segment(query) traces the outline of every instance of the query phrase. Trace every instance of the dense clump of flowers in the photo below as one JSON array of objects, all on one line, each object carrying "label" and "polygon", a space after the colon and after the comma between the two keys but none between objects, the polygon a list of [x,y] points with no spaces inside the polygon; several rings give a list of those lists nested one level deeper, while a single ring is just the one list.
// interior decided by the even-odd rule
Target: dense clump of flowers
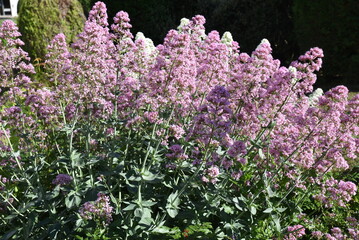
[{"label": "dense clump of flowers", "polygon": [[327,180],[320,186],[322,186],[322,190],[320,194],[314,196],[315,199],[321,202],[322,202],[325,207],[330,208],[334,206],[332,205],[338,205],[342,207],[345,207],[346,203],[348,203],[352,198],[352,197],[356,195],[357,190],[357,186],[352,182],[348,181],[346,182],[341,180],[339,181],[332,178]]},{"label": "dense clump of flowers", "polygon": [[169,150],[170,150],[171,153],[166,154],[166,157],[172,159],[184,159],[188,157],[189,156],[185,155],[183,150],[181,146],[179,145],[172,145]]},{"label": "dense clump of flowers", "polygon": [[305,228],[301,225],[296,225],[294,226],[289,226],[287,229],[287,230],[289,233],[288,235],[283,238],[286,240],[295,240],[300,238],[305,235]]},{"label": "dense clump of flowers", "polygon": [[99,25],[103,27],[107,27],[108,25],[108,18],[106,5],[102,2],[96,2],[95,4],[89,13],[88,21],[94,22]]},{"label": "dense clump of flowers", "polygon": [[229,99],[230,95],[226,88],[222,86],[216,86],[209,94],[206,98],[208,104],[204,104],[199,107],[199,113],[194,119],[194,123],[190,133],[187,137],[187,139],[195,138],[202,146],[211,145],[217,145],[221,143],[229,147],[231,140],[227,137],[231,129],[232,123],[230,119],[232,114],[232,110],[229,106],[230,104]]},{"label": "dense clump of flowers", "polygon": [[[56,84],[50,89],[31,90],[26,102],[35,114],[36,118],[43,120],[46,125],[52,122],[60,122],[59,109],[63,109],[66,120],[71,120],[76,115],[83,119],[92,116],[107,118],[116,111],[119,115],[128,118],[129,127],[134,122],[140,122],[145,119],[152,123],[160,123],[163,109],[172,107],[176,117],[185,117],[198,110],[186,139],[196,139],[203,144],[220,144],[229,149],[228,156],[233,157],[233,140],[230,135],[243,136],[242,139],[254,139],[266,127],[273,127],[268,133],[261,135],[262,140],[270,138],[269,152],[277,158],[286,157],[298,167],[306,169],[314,168],[321,173],[331,169],[348,169],[347,159],[356,159],[358,151],[358,142],[354,136],[358,134],[357,118],[354,116],[358,109],[356,98],[347,101],[347,90],[343,85],[333,89],[321,96],[316,93],[309,97],[305,95],[312,92],[316,76],[314,72],[321,68],[323,53],[319,48],[313,48],[291,64],[290,68],[280,67],[280,63],[271,56],[271,46],[267,40],[263,40],[251,55],[240,53],[238,44],[232,40],[228,33],[221,39],[218,32],[204,33],[204,17],[197,16],[190,20],[183,20],[179,30],[170,30],[163,44],[155,47],[140,33],[135,40],[129,30],[131,26],[127,13],[121,11],[115,16],[111,34],[107,21],[106,6],[99,2],[94,7],[83,31],[72,46],[67,47],[64,34],[57,35],[49,46],[45,67],[50,80]],[[5,22],[2,26],[2,36],[9,39],[7,47],[2,49],[5,56],[27,59],[27,55],[18,47],[23,43],[16,39],[19,35],[13,23]],[[11,65],[7,69],[21,68],[33,73],[32,66],[18,60],[3,59],[4,62],[18,62],[19,66]],[[183,127],[177,121],[170,130],[177,139],[184,135]],[[24,94],[19,88],[24,81],[15,82],[16,86],[10,89],[8,96]],[[300,154],[294,154],[298,146],[302,146]],[[25,74],[20,74],[22,79],[26,78]]]},{"label": "dense clump of flowers", "polygon": [[343,228],[334,226],[328,229],[329,231],[330,232],[314,231],[310,235],[315,239],[336,240],[340,240],[351,239],[355,240],[359,239],[359,231],[358,229],[359,225],[357,220],[353,217],[348,217],[344,220],[346,220],[347,224],[346,228]]},{"label": "dense clump of flowers", "polygon": [[235,158],[242,154],[243,155],[247,153],[245,143],[241,141],[235,141],[231,146],[227,152],[229,156]]},{"label": "dense clump of flowers", "polygon": [[[21,46],[25,44],[18,38],[22,35],[18,32],[18,28],[14,22],[10,20],[5,20],[0,27],[0,39],[3,39],[0,43],[0,76],[2,80],[2,87],[28,87],[31,81],[24,73],[34,73],[34,68],[31,64],[27,63],[30,59],[27,53],[21,49]],[[17,70],[18,74],[14,73],[15,68]]]},{"label": "dense clump of flowers", "polygon": [[97,195],[97,199],[93,202],[87,202],[83,204],[79,211],[80,216],[84,219],[97,221],[105,225],[108,225],[112,220],[112,214],[113,208],[110,204],[110,200],[109,197],[102,193],[98,193]]},{"label": "dense clump of flowers", "polygon": [[218,178],[217,178],[220,173],[219,172],[219,168],[217,166],[213,166],[205,170],[205,175],[201,178],[203,182],[207,182],[206,183],[210,182],[214,184],[218,181]]},{"label": "dense clump of flowers", "polygon": [[[136,194],[139,199],[133,204],[131,199],[119,200],[120,204],[128,204],[128,213],[133,210],[142,225],[151,224],[151,229],[155,229],[155,222],[149,221],[151,213],[166,212],[177,215],[181,196],[187,187],[210,188],[219,192],[223,186],[233,195],[224,197],[226,204],[232,204],[244,214],[251,213],[250,220],[270,200],[275,198],[291,196],[293,191],[303,192],[312,190],[315,194],[309,198],[325,208],[347,207],[357,193],[357,186],[352,182],[334,178],[338,172],[350,169],[359,152],[359,94],[349,100],[346,86],[338,86],[324,93],[321,89],[314,90],[316,73],[322,66],[323,50],[314,47],[286,67],[273,57],[270,43],[265,38],[251,54],[240,52],[238,43],[227,32],[221,37],[217,31],[205,32],[203,16],[198,15],[190,19],[182,19],[178,30],[170,30],[161,45],[156,46],[140,32],[133,36],[128,13],[121,11],[115,15],[113,24],[109,27],[105,4],[98,1],[90,12],[83,31],[71,46],[66,45],[66,36],[60,33],[50,42],[44,65],[44,83],[33,83],[31,77],[35,73],[26,52],[21,49],[22,44],[16,25],[10,21],[4,21],[0,28],[0,76],[1,80],[0,107],[0,172],[7,170],[6,176],[32,162],[41,163],[49,157],[48,167],[63,167],[67,161],[72,162],[62,170],[70,174],[59,174],[51,181],[55,185],[74,185],[98,191],[121,191],[126,185],[125,195]],[[84,220],[94,220],[107,228],[114,216],[108,195],[99,193],[96,201],[86,202],[80,207],[79,214]],[[172,193],[165,207],[158,206],[166,201],[158,201],[141,194],[147,183],[155,184],[164,178],[162,171],[174,177],[173,181],[163,181]],[[326,232],[314,231],[310,234],[315,238],[345,239],[345,234],[357,239],[358,233],[354,225],[347,229],[334,227]],[[64,199],[67,210],[78,209],[84,199],[76,189]],[[297,239],[304,236],[307,226],[303,223],[287,227],[285,239]],[[105,178],[97,182],[91,173],[109,168]],[[14,183],[27,180],[20,175],[13,175]],[[6,191],[8,182],[3,179],[0,191]],[[267,192],[266,203],[255,203]],[[116,182],[115,187],[107,185],[107,178]],[[226,206],[225,215],[236,211]],[[276,194],[274,190],[286,192],[282,197]],[[89,165],[88,178],[82,172]],[[243,211],[243,205],[251,206],[249,211]],[[270,204],[268,212],[277,211]],[[264,186],[263,190],[253,191],[258,186]],[[6,210],[13,201],[6,201]],[[132,142],[131,137],[141,139]],[[132,166],[133,161],[141,167]],[[149,189],[160,189],[151,185]],[[239,221],[232,226],[242,225]]]},{"label": "dense clump of flowers", "polygon": [[58,174],[54,180],[51,182],[55,185],[66,185],[71,183],[73,179],[72,177],[67,174]]}]

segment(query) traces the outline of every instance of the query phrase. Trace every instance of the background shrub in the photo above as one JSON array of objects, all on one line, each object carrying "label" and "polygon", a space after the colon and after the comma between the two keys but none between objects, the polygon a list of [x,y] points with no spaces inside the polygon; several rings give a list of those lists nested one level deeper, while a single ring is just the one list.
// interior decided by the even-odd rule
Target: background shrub
[{"label": "background shrub", "polygon": [[85,19],[82,6],[78,0],[19,0],[19,11],[18,24],[22,35],[21,39],[27,44],[23,47],[33,59],[38,58],[44,59],[46,52],[46,48],[49,42],[55,35],[62,32],[62,33],[66,34],[68,43],[72,42],[77,34],[82,30]]}]

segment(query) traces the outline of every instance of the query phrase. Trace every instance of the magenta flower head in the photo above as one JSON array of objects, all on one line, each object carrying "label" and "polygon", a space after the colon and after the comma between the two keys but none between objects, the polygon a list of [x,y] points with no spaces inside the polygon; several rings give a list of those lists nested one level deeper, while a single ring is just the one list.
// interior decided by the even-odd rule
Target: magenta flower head
[{"label": "magenta flower head", "polygon": [[85,219],[89,220],[93,220],[101,222],[106,226],[112,221],[112,214],[113,208],[110,204],[110,200],[109,197],[102,193],[98,193],[97,195],[98,199],[94,202],[88,202],[84,203],[82,207],[79,209],[79,213],[82,218]]},{"label": "magenta flower head", "polygon": [[66,185],[71,183],[72,179],[72,177],[67,174],[58,174],[54,180],[51,182],[55,185]]},{"label": "magenta flower head", "polygon": [[213,166],[205,170],[205,174],[206,175],[202,176],[202,181],[207,183],[210,182],[214,184],[218,182],[218,178],[217,178],[219,175],[220,174],[219,169],[217,166]]},{"label": "magenta flower head", "polygon": [[108,25],[108,18],[106,5],[102,2],[98,1],[100,2],[96,2],[89,14],[88,20],[94,22],[103,27],[107,27]]},{"label": "magenta flower head", "polygon": [[227,91],[225,87],[221,86],[215,86],[206,98],[206,100],[213,104],[218,105],[216,104],[223,105],[229,105],[229,103],[228,99],[230,96],[229,92]]},{"label": "magenta flower head", "polygon": [[[5,20],[0,27],[0,38],[5,38],[9,39],[16,38],[21,36],[20,32],[18,32],[18,28],[14,22],[10,20]],[[24,45],[24,43],[20,41],[18,41],[18,45]]]},{"label": "magenta flower head", "polygon": [[305,228],[301,225],[297,225],[293,226],[288,226],[287,231],[288,229],[289,235],[285,236],[284,239],[287,240],[295,240],[300,238],[305,235]]},{"label": "magenta flower head", "polygon": [[119,39],[126,38],[133,38],[133,36],[130,31],[130,30],[132,27],[132,25],[130,23],[130,19],[128,13],[123,11],[119,11],[113,19],[114,20],[114,24],[111,25],[111,28],[115,34]]},{"label": "magenta flower head", "polygon": [[315,231],[311,233],[312,237],[316,239],[321,239],[324,234],[320,231]]},{"label": "magenta flower head", "polygon": [[246,152],[246,147],[244,142],[240,141],[235,141],[231,147],[229,148],[228,152],[227,152],[230,157],[234,157],[234,158],[238,156],[240,154],[246,154],[247,150]]}]

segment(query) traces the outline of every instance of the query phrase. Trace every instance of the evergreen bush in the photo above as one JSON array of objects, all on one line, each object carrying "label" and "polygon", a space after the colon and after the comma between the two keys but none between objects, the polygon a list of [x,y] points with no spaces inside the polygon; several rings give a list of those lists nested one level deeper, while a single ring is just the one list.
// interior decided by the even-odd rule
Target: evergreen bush
[{"label": "evergreen bush", "polygon": [[28,52],[32,59],[39,58],[43,59],[46,53],[46,48],[49,42],[57,34],[62,33],[66,34],[68,43],[73,42],[77,34],[82,30],[85,19],[82,6],[78,0],[20,0],[19,5],[19,14],[18,21],[19,29],[22,35],[21,38],[25,43],[24,49]]}]

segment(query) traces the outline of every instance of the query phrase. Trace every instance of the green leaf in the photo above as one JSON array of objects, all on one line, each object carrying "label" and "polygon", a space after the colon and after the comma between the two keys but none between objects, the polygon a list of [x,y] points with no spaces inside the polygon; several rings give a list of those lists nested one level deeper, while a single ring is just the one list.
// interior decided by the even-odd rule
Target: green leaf
[{"label": "green leaf", "polygon": [[70,156],[70,158],[72,165],[73,168],[78,167],[83,167],[85,164],[82,158],[81,157],[81,153],[79,153],[75,150],[73,150]]},{"label": "green leaf", "polygon": [[223,208],[225,213],[230,214],[234,214],[234,210],[229,206],[228,205],[224,205]]},{"label": "green leaf", "polygon": [[170,233],[171,231],[171,229],[170,228],[165,226],[163,226],[155,228],[152,232],[156,233],[165,234]]},{"label": "green leaf", "polygon": [[[131,173],[126,174],[126,179],[129,181],[139,182],[141,181],[141,177],[137,175],[134,171],[131,171]],[[130,175],[133,174],[135,175]]]},{"label": "green leaf", "polygon": [[16,158],[20,157],[20,151],[15,151],[17,152],[13,152],[13,156]]},{"label": "green leaf", "polygon": [[287,208],[276,208],[276,210],[280,213],[284,212]]},{"label": "green leaf", "polygon": [[168,204],[169,204],[174,207],[177,208],[180,203],[180,200],[178,196],[178,191],[175,192],[170,194],[170,195],[167,200]]},{"label": "green leaf", "polygon": [[137,204],[134,204],[132,203],[130,204],[122,210],[126,211],[130,211],[136,208]]},{"label": "green leaf", "polygon": [[71,127],[68,125],[65,126],[59,131],[66,132],[66,134],[69,134],[67,135],[71,134],[72,130],[73,131],[72,127]]},{"label": "green leaf", "polygon": [[164,234],[171,235],[172,238],[171,239],[173,238],[174,239],[178,239],[179,238],[174,238],[175,236],[173,236],[179,234],[177,235],[181,236],[181,231],[178,227],[170,228],[166,226],[163,226],[155,228],[152,232],[160,234]]},{"label": "green leaf", "polygon": [[142,214],[141,219],[139,223],[144,225],[149,226],[154,222],[151,216],[151,210],[148,208],[142,208]]},{"label": "green leaf", "polygon": [[242,195],[241,197],[237,197],[232,199],[232,200],[234,203],[235,207],[241,211],[243,211],[246,206],[245,202],[246,200]]},{"label": "green leaf", "polygon": [[14,229],[16,230],[11,230],[6,233],[2,236],[1,240],[7,240],[11,238],[18,230],[19,229]]},{"label": "green leaf", "polygon": [[148,208],[139,208],[135,209],[134,213],[135,217],[140,218],[142,219],[140,221],[145,219],[146,218],[150,218],[152,223],[151,212],[152,211]]},{"label": "green leaf", "polygon": [[273,208],[267,208],[267,209],[262,212],[264,213],[271,213],[273,210]]},{"label": "green leaf", "polygon": [[65,204],[68,209],[72,208],[73,207],[77,207],[79,206],[81,202],[81,198],[75,194],[69,194],[65,199]]},{"label": "green leaf", "polygon": [[101,160],[98,158],[90,158],[87,162],[86,160],[86,165],[90,166],[95,164]]},{"label": "green leaf", "polygon": [[274,214],[272,215],[271,215],[275,226],[276,230],[278,233],[282,231],[281,230],[280,220],[278,216],[279,215]]},{"label": "green leaf", "polygon": [[138,209],[135,209],[134,213],[135,217],[140,218],[142,217],[143,213],[141,208],[136,208]]},{"label": "green leaf", "polygon": [[171,194],[170,195],[167,200],[166,210],[170,217],[175,218],[173,217],[177,216],[180,202],[180,198],[178,196],[178,191],[175,192]]},{"label": "green leaf", "polygon": [[259,148],[258,152],[259,158],[263,160],[264,159],[266,158],[261,148],[260,150]]},{"label": "green leaf", "polygon": [[156,204],[158,202],[154,202],[149,200],[150,201],[143,201],[142,204],[143,207],[150,207]]},{"label": "green leaf", "polygon": [[256,141],[250,140],[251,144],[259,149],[262,149],[264,147],[260,141],[254,142]]},{"label": "green leaf", "polygon": [[223,148],[220,146],[219,146],[216,151],[217,154],[220,155],[224,155],[225,151],[221,149]]},{"label": "green leaf", "polygon": [[277,194],[274,192],[272,190],[269,185],[268,187],[267,185],[266,189],[269,197],[271,198],[276,196]]},{"label": "green leaf", "polygon": [[146,172],[142,173],[142,179],[146,181],[152,181],[156,179],[156,175],[152,173],[149,171],[144,171]]},{"label": "green leaf", "polygon": [[117,205],[118,204],[117,199],[112,195],[114,194],[110,194],[110,198],[113,203]]},{"label": "green leaf", "polygon": [[250,213],[251,211],[252,215],[255,215],[257,212],[257,210],[255,206],[250,206]]},{"label": "green leaf", "polygon": [[166,208],[166,210],[168,214],[171,218],[175,218],[178,214],[178,210],[176,209],[170,208]]},{"label": "green leaf", "polygon": [[76,220],[75,225],[77,227],[79,227],[83,225],[84,221],[82,218],[80,218]]},{"label": "green leaf", "polygon": [[7,40],[2,38],[1,41],[3,46],[6,46],[7,44]]},{"label": "green leaf", "polygon": [[6,220],[10,220],[15,218],[19,216],[18,215],[12,214],[11,215],[7,215],[7,216],[3,218]]},{"label": "green leaf", "polygon": [[56,185],[56,186],[49,194],[48,192],[45,198],[46,200],[50,200],[55,198],[59,195],[60,191],[60,185]]}]

